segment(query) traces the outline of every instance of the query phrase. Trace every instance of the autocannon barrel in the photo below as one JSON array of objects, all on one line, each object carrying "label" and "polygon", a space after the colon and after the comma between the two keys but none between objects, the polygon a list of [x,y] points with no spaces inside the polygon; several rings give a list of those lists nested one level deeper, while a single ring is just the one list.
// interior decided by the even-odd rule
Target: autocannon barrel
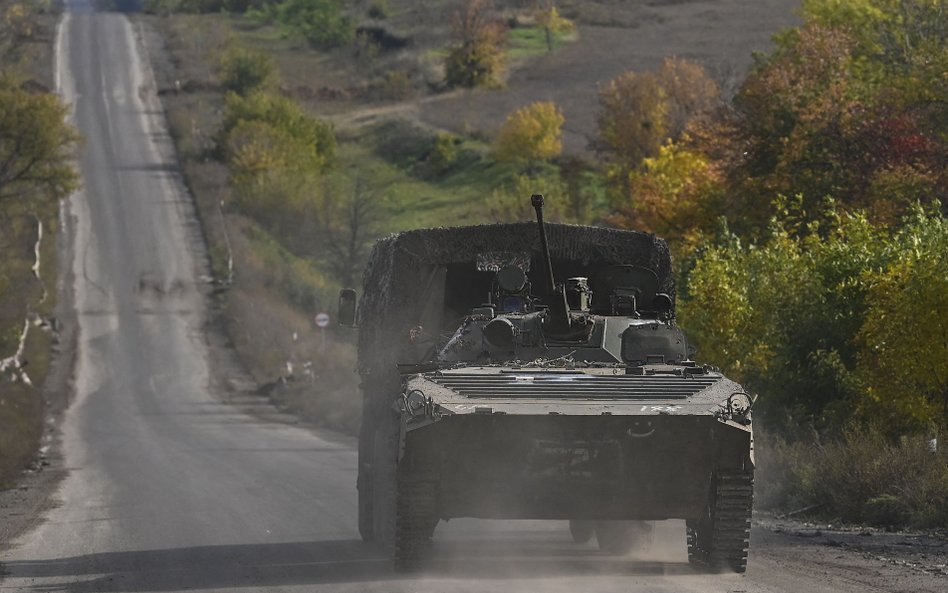
[{"label": "autocannon barrel", "polygon": [[539,194],[533,194],[530,201],[536,212],[538,224],[545,279],[545,291],[550,313],[550,327],[553,333],[568,333],[571,327],[564,286],[556,287],[552,266],[552,261],[543,218],[544,197]]}]

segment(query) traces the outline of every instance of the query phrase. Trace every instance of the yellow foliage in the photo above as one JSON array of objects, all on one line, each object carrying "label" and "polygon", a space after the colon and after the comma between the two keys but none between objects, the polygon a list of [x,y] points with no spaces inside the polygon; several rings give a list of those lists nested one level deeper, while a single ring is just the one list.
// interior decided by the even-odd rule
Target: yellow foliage
[{"label": "yellow foliage", "polygon": [[15,2],[7,7],[3,15],[3,21],[4,27],[10,30],[14,36],[22,38],[31,38],[35,32],[35,25],[33,19],[33,12],[27,4],[23,2]]},{"label": "yellow foliage", "polygon": [[566,119],[554,102],[536,102],[517,110],[509,116],[501,127],[493,149],[498,159],[510,162],[533,162],[547,160],[558,156],[562,151],[562,127]]},{"label": "yellow foliage", "polygon": [[553,3],[553,0],[549,0],[538,6],[536,13],[536,19],[537,25],[547,30],[551,35],[564,35],[575,31],[575,24],[571,21],[561,16],[557,8]]}]

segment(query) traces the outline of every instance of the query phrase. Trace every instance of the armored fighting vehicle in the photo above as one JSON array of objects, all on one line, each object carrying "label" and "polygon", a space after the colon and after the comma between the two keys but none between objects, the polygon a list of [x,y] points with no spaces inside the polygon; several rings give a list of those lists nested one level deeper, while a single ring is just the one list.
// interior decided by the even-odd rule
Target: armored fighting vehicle
[{"label": "armored fighting vehicle", "polygon": [[[359,446],[359,527],[363,540],[387,543],[394,552],[396,569],[413,569],[423,558],[439,521],[458,517],[568,520],[575,541],[588,541],[594,533],[602,550],[621,554],[647,533],[651,520],[685,519],[689,562],[710,570],[746,570],[754,466],[749,395],[713,367],[694,363],[685,337],[675,323],[675,295],[669,251],[665,242],[651,234],[583,226],[543,224],[543,196],[532,196],[538,222],[408,231],[379,241],[371,255],[358,308],[359,358],[364,404]],[[344,323],[355,320],[355,291],[346,288],[340,296],[340,315]]]}]

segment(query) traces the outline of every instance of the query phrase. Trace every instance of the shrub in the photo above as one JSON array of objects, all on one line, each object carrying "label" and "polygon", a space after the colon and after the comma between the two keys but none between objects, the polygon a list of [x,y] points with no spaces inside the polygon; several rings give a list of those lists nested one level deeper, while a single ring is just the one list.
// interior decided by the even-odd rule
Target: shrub
[{"label": "shrub", "polygon": [[834,440],[790,443],[771,437],[763,439],[759,454],[757,507],[785,511],[810,508],[809,515],[852,523],[867,523],[890,528],[911,526],[924,528],[948,526],[948,454],[931,451],[927,438],[915,437],[890,440],[877,430],[849,428]]},{"label": "shrub", "polygon": [[287,0],[279,6],[277,19],[280,23],[304,37],[312,47],[324,49],[345,45],[352,42],[355,37],[355,28],[352,22],[343,12],[343,2],[339,0]]},{"label": "shrub", "polygon": [[275,75],[275,69],[272,59],[265,53],[237,46],[232,44],[223,53],[221,57],[221,85],[225,90],[234,92],[240,95],[246,95],[253,91],[266,87],[273,79]]},{"label": "shrub", "polygon": [[456,163],[458,156],[458,145],[459,141],[457,137],[451,134],[443,132],[439,132],[436,137],[433,147],[427,157],[427,162],[439,173],[444,172]]},{"label": "shrub", "polygon": [[303,151],[312,170],[319,170],[325,167],[332,161],[335,151],[335,136],[331,126],[305,113],[300,105],[286,97],[256,90],[245,97],[230,92],[225,99],[225,112],[220,137],[219,147],[225,149],[231,130],[242,122],[257,121],[265,123],[294,140]]},{"label": "shrub", "polygon": [[381,20],[388,18],[389,14],[389,5],[387,0],[372,0],[367,13],[370,18]]}]

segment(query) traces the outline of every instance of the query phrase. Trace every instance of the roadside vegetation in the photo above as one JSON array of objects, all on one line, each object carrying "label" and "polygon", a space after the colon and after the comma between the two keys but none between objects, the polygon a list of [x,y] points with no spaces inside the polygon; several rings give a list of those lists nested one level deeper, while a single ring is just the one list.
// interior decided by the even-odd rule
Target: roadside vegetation
[{"label": "roadside vegetation", "polygon": [[[358,417],[352,337],[337,328],[315,329],[311,318],[317,311],[332,311],[338,287],[355,284],[374,238],[405,228],[531,218],[525,195],[547,193],[553,220],[651,230],[671,241],[679,270],[679,319],[697,345],[699,361],[712,361],[759,396],[761,506],[889,526],[946,526],[948,397],[948,231],[944,207],[948,185],[948,55],[944,51],[948,17],[941,3],[918,0],[803,1],[800,26],[777,34],[773,51],[757,56],[748,77],[735,83],[709,73],[697,62],[670,56],[650,71],[628,71],[598,87],[597,123],[587,150],[566,152],[560,139],[569,122],[559,104],[541,98],[526,100],[495,128],[436,128],[413,115],[434,102],[498,92],[515,73],[556,52],[568,52],[586,24],[603,17],[593,2],[491,4],[488,0],[440,1],[420,8],[411,4],[330,0],[151,0],[146,7],[167,41],[168,64],[159,70],[168,117],[202,215],[216,273],[222,285],[221,316],[245,361],[275,399],[330,425],[353,431]],[[898,472],[900,456],[913,469]]]},{"label": "roadside vegetation", "polygon": [[53,313],[56,301],[56,237],[58,226],[58,200],[68,196],[77,186],[77,175],[71,160],[79,140],[77,132],[65,122],[67,109],[49,89],[51,74],[49,68],[55,19],[50,3],[37,0],[20,0],[0,6],[0,489],[10,484],[17,473],[33,461],[43,429],[44,400],[41,389],[57,339],[57,325]]}]

